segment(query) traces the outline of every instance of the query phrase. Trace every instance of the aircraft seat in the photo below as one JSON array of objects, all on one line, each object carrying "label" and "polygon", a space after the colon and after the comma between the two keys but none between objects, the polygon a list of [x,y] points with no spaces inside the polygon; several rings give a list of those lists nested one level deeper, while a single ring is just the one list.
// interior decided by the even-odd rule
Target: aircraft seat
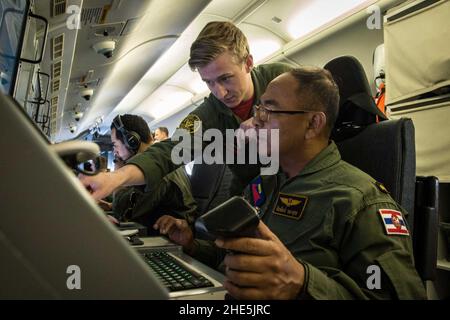
[{"label": "aircraft seat", "polygon": [[439,200],[439,181],[437,177],[431,176],[427,177],[417,177],[416,181],[415,204],[415,212],[421,213],[416,215],[414,229],[416,233],[413,238],[414,244],[416,267],[423,280],[434,280],[436,277],[437,251],[438,241],[438,232],[439,220],[438,216]]},{"label": "aircraft seat", "polygon": [[376,122],[378,117],[380,121],[388,119],[377,107],[373,98],[367,78],[363,68],[359,61],[355,58],[351,56],[342,56],[334,59],[327,63],[324,68],[331,72],[339,88],[340,98],[339,113],[332,134],[333,141],[341,141],[358,133],[368,125]]},{"label": "aircraft seat", "polygon": [[331,61],[325,66],[332,74],[338,84],[341,98],[340,105],[340,114],[337,119],[333,136],[341,153],[342,159],[357,167],[370,175],[378,181],[384,184],[394,200],[402,206],[408,213],[407,220],[412,237],[414,249],[414,256],[416,267],[423,281],[433,279],[436,267],[438,218],[437,205],[437,191],[438,185],[434,177],[422,178],[418,179],[416,190],[416,170],[415,137],[414,126],[411,119],[403,118],[395,120],[386,120],[376,123],[376,115],[381,119],[387,119],[376,106],[372,97],[365,73],[359,62],[353,57],[339,57]]},{"label": "aircraft seat", "polygon": [[408,213],[408,221],[411,227],[414,225],[414,203],[415,181],[415,158],[414,127],[411,119],[402,118],[397,120],[389,120],[376,124],[369,125],[357,135],[337,143],[339,149],[342,157],[346,161],[359,168],[373,177],[378,181],[384,184],[394,200],[396,200]]}]

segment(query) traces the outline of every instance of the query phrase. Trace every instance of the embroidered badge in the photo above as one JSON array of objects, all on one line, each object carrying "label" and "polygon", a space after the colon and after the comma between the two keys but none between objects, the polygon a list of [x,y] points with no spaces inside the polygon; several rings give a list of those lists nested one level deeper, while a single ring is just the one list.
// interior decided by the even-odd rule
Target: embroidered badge
[{"label": "embroidered badge", "polygon": [[193,114],[189,114],[181,123],[179,127],[179,128],[187,130],[190,134],[194,133],[200,128],[201,122],[200,118],[197,115]]},{"label": "embroidered badge", "polygon": [[307,196],[286,194],[280,193],[274,210],[273,212],[274,214],[294,219],[299,220],[302,216],[304,210],[308,199]]},{"label": "embroidered badge", "polygon": [[266,197],[263,191],[262,186],[262,178],[263,177],[259,176],[258,177],[254,179],[251,183],[251,190],[253,198],[253,202],[254,206],[259,207],[261,207],[264,203],[266,199]]},{"label": "embroidered badge", "polygon": [[403,217],[400,211],[389,209],[379,209],[379,212],[386,230],[387,235],[404,235],[408,236],[409,232],[407,228]]}]

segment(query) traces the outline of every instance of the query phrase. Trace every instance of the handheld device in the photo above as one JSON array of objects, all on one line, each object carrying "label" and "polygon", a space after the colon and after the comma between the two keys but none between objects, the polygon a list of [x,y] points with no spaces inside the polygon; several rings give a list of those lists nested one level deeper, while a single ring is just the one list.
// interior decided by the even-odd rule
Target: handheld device
[{"label": "handheld device", "polygon": [[228,238],[231,237],[254,237],[256,228],[260,220],[256,209],[249,204],[243,197],[235,196],[213,209],[209,211],[197,219],[194,226],[198,237],[210,240],[214,240],[218,237]]}]

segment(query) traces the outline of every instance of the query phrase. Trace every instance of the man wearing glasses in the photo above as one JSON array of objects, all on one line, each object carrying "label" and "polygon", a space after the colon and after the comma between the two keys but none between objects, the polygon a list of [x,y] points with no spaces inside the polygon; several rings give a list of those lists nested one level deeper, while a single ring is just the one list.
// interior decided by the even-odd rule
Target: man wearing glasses
[{"label": "man wearing glasses", "polygon": [[[257,188],[248,188],[245,197],[259,207],[261,220],[257,229],[257,238],[216,239],[215,247],[194,239],[184,221],[162,218],[156,225],[171,238],[179,240],[186,250],[196,257],[203,257],[205,262],[217,266],[219,262],[205,257],[223,257],[225,252],[220,250],[231,250],[234,254],[227,254],[223,260],[226,278],[224,286],[232,297],[241,299],[426,299],[424,287],[413,265],[411,238],[406,228],[401,232],[389,227],[392,223],[389,213],[403,216],[403,211],[388,194],[377,187],[376,181],[365,173],[343,161],[335,144],[329,137],[338,112],[339,98],[338,89],[330,73],[322,68],[303,67],[280,75],[270,83],[261,98],[261,105],[256,107],[253,125],[257,132],[279,130],[279,157],[281,169],[277,175],[263,177]],[[256,190],[265,194],[262,198]]]}]

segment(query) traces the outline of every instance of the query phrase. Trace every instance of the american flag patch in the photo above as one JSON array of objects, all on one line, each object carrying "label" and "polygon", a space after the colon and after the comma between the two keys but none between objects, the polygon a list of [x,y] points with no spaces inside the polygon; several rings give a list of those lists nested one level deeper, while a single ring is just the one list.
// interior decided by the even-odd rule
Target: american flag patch
[{"label": "american flag patch", "polygon": [[389,209],[379,209],[380,214],[387,233],[389,235],[409,235],[409,232],[406,226],[406,224],[400,211]]}]

